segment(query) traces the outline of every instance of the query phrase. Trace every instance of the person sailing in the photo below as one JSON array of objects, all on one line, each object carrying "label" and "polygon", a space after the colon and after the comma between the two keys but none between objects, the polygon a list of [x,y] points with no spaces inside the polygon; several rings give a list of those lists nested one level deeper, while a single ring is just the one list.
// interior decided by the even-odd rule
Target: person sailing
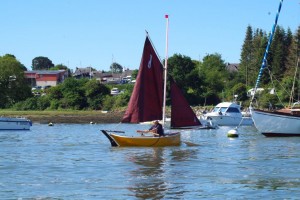
[{"label": "person sailing", "polygon": [[163,137],[164,135],[164,131],[163,126],[158,122],[160,121],[156,120],[152,123],[154,124],[147,130],[139,131],[141,130],[136,131],[143,134],[144,133],[152,133],[154,136],[159,137]]}]

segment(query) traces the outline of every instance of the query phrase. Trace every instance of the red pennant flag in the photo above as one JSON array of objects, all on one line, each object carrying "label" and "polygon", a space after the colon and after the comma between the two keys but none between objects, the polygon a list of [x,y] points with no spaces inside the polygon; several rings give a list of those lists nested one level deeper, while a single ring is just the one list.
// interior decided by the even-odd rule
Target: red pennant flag
[{"label": "red pennant flag", "polygon": [[165,15],[165,18],[168,18],[168,15]]}]

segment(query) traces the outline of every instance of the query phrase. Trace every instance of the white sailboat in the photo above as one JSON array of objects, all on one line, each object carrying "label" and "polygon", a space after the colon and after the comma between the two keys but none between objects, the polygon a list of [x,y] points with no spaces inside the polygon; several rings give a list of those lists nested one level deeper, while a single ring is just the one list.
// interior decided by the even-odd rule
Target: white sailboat
[{"label": "white sailboat", "polygon": [[[272,111],[268,110],[268,111],[256,109],[251,104],[250,109],[255,126],[259,132],[266,136],[300,136],[300,103],[298,102],[293,104],[293,106],[289,106],[286,108]],[[255,93],[258,87],[263,70],[266,66],[267,60],[266,60],[271,42],[272,40],[277,23],[278,18],[281,8],[283,0],[280,0],[280,2],[278,10],[271,34],[268,43],[264,56],[261,68],[257,79],[256,84],[254,92]],[[297,70],[299,66],[299,57],[297,63],[294,81],[296,80]],[[255,95],[252,96],[252,103],[254,99]]]}]

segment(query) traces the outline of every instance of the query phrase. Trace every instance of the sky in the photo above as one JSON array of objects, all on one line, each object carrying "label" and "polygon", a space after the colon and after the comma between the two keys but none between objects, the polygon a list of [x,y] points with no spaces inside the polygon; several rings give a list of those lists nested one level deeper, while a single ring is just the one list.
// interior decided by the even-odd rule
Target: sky
[{"label": "sky", "polygon": [[[238,63],[242,46],[245,36],[247,26],[251,25],[254,29],[259,28],[267,32],[271,32],[279,4],[279,0],[158,0],[25,0],[0,0],[0,17],[1,21],[0,42],[0,56],[7,54],[12,54],[31,71],[33,58],[40,56],[48,57],[55,65],[62,64],[73,70],[77,67],[92,67],[98,70],[109,70],[109,66],[115,61],[127,69],[138,69],[140,62],[144,43],[147,30],[154,45],[161,59],[166,57],[166,22],[165,15],[169,14],[168,49],[168,58],[177,53],[186,56],[194,60],[201,60],[205,55],[217,53],[221,54],[223,61],[231,63]],[[286,29],[289,27],[294,33],[300,24],[300,0],[284,0],[278,22],[279,25]]]}]

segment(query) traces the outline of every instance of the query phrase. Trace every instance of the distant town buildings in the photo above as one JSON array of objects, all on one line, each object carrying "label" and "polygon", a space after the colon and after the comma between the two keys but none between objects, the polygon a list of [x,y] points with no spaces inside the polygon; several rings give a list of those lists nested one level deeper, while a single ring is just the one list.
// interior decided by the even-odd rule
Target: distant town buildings
[{"label": "distant town buildings", "polygon": [[73,77],[77,79],[86,78],[92,79],[93,78],[104,84],[108,83],[109,84],[120,84],[132,82],[132,74],[133,70],[126,69],[121,73],[116,73],[97,71],[93,70],[92,67],[88,67],[84,68],[76,68],[75,72],[71,74],[68,73],[68,70],[41,70],[25,71],[25,76],[27,79],[28,84],[32,87],[36,87],[55,86],[61,83],[68,77]]}]

